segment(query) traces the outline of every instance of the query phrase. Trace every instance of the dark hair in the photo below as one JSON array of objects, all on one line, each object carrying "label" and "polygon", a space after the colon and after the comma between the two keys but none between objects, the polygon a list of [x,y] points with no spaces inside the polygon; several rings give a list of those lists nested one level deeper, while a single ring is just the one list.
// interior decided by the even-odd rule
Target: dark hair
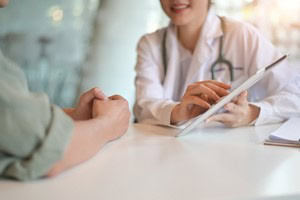
[{"label": "dark hair", "polygon": [[209,0],[208,4],[208,8],[209,10],[212,4],[213,4],[212,1],[213,0]]}]

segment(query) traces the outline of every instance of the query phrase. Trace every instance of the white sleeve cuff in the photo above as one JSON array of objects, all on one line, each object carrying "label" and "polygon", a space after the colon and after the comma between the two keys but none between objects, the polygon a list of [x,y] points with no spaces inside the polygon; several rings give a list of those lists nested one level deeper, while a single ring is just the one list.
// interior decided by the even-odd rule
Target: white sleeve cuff
[{"label": "white sleeve cuff", "polygon": [[248,103],[255,106],[259,108],[260,108],[260,112],[258,118],[251,123],[250,125],[258,126],[265,125],[271,123],[272,123],[273,109],[271,105],[266,102],[259,102],[255,103]]},{"label": "white sleeve cuff", "polygon": [[171,103],[170,103],[163,108],[163,112],[162,113],[164,114],[162,118],[162,121],[163,125],[174,128],[182,129],[186,127],[190,121],[190,120],[183,121],[175,125],[173,125],[169,122],[171,122],[171,115],[172,111],[176,105],[177,106],[181,102],[173,102]]},{"label": "white sleeve cuff", "polygon": [[178,127],[176,126],[172,126],[170,123],[172,110],[173,110],[175,106],[179,104],[179,102],[167,101],[163,101],[161,102],[157,102],[153,105],[151,101],[149,105],[145,105],[149,107],[147,107],[147,112],[142,115],[144,116],[140,116],[139,122],[142,123],[158,125],[166,126],[171,127]]},{"label": "white sleeve cuff", "polygon": [[178,102],[169,102],[164,104],[163,104],[161,108],[161,115],[159,120],[161,121],[161,124],[166,126],[173,127],[178,127],[176,126],[171,125],[170,120],[171,122],[171,116],[172,110],[173,110],[175,106],[179,104]]}]

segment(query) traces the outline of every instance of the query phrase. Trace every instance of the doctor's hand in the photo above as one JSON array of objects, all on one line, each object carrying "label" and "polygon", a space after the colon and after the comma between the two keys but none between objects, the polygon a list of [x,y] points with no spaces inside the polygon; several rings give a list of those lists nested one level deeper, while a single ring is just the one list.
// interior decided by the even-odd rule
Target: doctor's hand
[{"label": "doctor's hand", "polygon": [[64,109],[65,112],[72,118],[76,121],[81,120],[87,120],[92,119],[92,115],[93,103],[94,99],[104,100],[106,97],[102,91],[98,88],[94,88],[89,91],[85,93],[82,95],[81,96],[77,105],[75,108],[68,109]]},{"label": "doctor's hand", "polygon": [[174,125],[184,121],[189,120],[203,113],[209,109],[209,108],[223,97],[229,94],[228,90],[232,87],[224,83],[211,80],[208,81],[196,82],[188,87],[180,103],[181,104],[176,105],[172,111],[170,123]]},{"label": "doctor's hand", "polygon": [[261,109],[253,105],[250,105],[247,100],[247,91],[245,91],[237,98],[232,102],[225,105],[224,108],[227,112],[215,115],[206,120],[207,124],[209,122],[216,121],[222,123],[227,126],[232,128],[237,127],[246,126],[252,123],[258,117]]},{"label": "doctor's hand", "polygon": [[105,140],[109,141],[114,140],[122,136],[127,131],[129,124],[131,114],[129,108],[129,106],[127,100],[122,97],[118,95],[114,95],[116,96],[112,96],[105,100],[94,100],[93,112],[92,113],[94,119],[99,121],[97,122],[103,124],[101,132],[105,133],[104,138],[105,136]]}]

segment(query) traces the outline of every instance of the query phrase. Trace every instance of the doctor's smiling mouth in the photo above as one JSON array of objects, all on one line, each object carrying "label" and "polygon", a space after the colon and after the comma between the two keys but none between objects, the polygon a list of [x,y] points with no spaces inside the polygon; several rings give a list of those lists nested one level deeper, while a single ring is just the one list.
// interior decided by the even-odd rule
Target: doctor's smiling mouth
[{"label": "doctor's smiling mouth", "polygon": [[160,0],[163,9],[170,19],[171,19],[172,23],[178,26],[183,26],[191,23],[195,25],[195,27],[199,27],[197,25],[201,24],[203,23],[211,3],[211,0]]},{"label": "doctor's smiling mouth", "polygon": [[194,0],[160,0],[162,4],[164,4],[165,9],[167,7],[169,8],[165,10],[168,11],[174,14],[183,14],[193,10],[194,8],[195,7],[200,5],[202,6],[205,4],[207,4],[206,8],[209,8],[211,1],[207,1],[197,2],[199,3],[192,1]]},{"label": "doctor's smiling mouth", "polygon": [[191,8],[191,6],[189,2],[183,3],[177,2],[179,3],[175,2],[171,7],[171,9],[170,7],[171,11],[177,14],[184,13],[184,12],[188,12]]}]

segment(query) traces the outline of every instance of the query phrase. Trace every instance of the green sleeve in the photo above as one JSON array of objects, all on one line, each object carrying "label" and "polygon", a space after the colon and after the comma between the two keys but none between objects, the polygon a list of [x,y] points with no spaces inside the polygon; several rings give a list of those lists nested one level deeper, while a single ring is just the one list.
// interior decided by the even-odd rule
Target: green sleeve
[{"label": "green sleeve", "polygon": [[0,52],[0,131],[0,177],[9,178],[26,181],[43,177],[55,163],[62,158],[66,147],[70,140],[73,127],[73,120],[69,117],[58,107],[50,104],[47,95],[32,93],[28,91],[25,79],[22,70],[2,57]]}]

